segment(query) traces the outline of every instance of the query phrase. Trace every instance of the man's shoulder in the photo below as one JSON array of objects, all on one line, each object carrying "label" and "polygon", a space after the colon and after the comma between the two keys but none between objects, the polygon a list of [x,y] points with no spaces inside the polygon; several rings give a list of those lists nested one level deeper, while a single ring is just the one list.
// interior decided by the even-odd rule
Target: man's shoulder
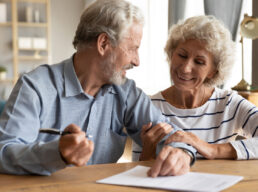
[{"label": "man's shoulder", "polygon": [[48,81],[54,78],[58,78],[58,77],[63,75],[64,66],[66,62],[66,60],[59,63],[51,65],[47,64],[43,64],[39,66],[33,70],[29,72],[22,75],[21,77],[27,80],[32,80],[33,82]]},{"label": "man's shoulder", "polygon": [[126,94],[133,89],[140,89],[138,88],[137,88],[134,80],[130,79],[126,79],[125,83],[121,85],[113,85],[114,88],[118,93],[122,93]]},{"label": "man's shoulder", "polygon": [[63,77],[63,72],[65,63],[63,60],[63,62],[56,64],[51,65],[47,64],[44,64],[39,66],[33,70],[27,73],[24,73],[19,79],[16,86],[20,87],[24,85],[27,86],[31,87],[34,89],[45,91],[48,90],[50,92],[51,88],[55,89],[61,85],[62,85]]},{"label": "man's shoulder", "polygon": [[124,98],[133,97],[137,98],[142,96],[147,97],[147,95],[141,90],[143,89],[138,88],[136,85],[135,81],[131,79],[126,79],[126,82],[124,84],[117,86],[119,85],[113,85],[114,88],[117,94]]}]

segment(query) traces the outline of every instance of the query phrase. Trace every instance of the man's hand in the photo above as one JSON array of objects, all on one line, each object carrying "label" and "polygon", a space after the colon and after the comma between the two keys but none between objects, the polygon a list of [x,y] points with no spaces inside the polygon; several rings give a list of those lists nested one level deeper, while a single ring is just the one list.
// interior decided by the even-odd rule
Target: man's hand
[{"label": "man's hand", "polygon": [[72,124],[67,127],[64,131],[69,132],[72,134],[68,134],[61,137],[59,143],[59,149],[62,156],[65,161],[69,164],[73,164],[77,166],[82,166],[86,164],[90,158],[92,154],[94,149],[94,145],[92,141],[87,139],[85,133],[77,126],[73,124]]},{"label": "man's hand", "polygon": [[182,175],[190,171],[190,164],[191,158],[188,154],[181,149],[179,148],[174,148],[168,145],[163,147],[163,148],[157,157],[154,164],[148,172],[148,176],[152,177],[163,176]]},{"label": "man's hand", "polygon": [[146,160],[155,159],[156,153],[156,146],[164,136],[165,136],[173,130],[173,129],[170,124],[164,123],[160,123],[152,127],[152,123],[150,122],[149,124],[143,125],[141,133],[141,137],[143,148],[140,158],[140,160]]}]

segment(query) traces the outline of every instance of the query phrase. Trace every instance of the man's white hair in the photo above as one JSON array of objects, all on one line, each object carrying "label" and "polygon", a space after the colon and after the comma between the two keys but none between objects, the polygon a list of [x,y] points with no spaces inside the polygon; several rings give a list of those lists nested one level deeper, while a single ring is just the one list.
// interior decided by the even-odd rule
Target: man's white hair
[{"label": "man's white hair", "polygon": [[80,22],[77,28],[73,43],[74,47],[77,49],[78,47],[87,45],[87,44],[95,41],[101,33],[106,33],[111,41],[112,45],[117,45],[127,30],[134,22],[142,24],[144,23],[144,18],[142,13],[139,8],[126,1],[122,0],[97,0],[89,5],[85,10],[80,18]]}]

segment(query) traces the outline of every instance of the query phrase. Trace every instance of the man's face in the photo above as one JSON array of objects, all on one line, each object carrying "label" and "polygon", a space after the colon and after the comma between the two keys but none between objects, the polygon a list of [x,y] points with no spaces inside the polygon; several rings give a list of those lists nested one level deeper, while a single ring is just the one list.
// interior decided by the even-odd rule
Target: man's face
[{"label": "man's face", "polygon": [[128,30],[124,37],[117,46],[113,48],[108,57],[103,64],[105,72],[109,80],[109,83],[114,83],[112,84],[120,85],[124,83],[126,79],[126,70],[133,68],[135,66],[139,66],[139,60],[138,49],[139,49],[142,37],[142,25],[140,24],[134,23]]}]

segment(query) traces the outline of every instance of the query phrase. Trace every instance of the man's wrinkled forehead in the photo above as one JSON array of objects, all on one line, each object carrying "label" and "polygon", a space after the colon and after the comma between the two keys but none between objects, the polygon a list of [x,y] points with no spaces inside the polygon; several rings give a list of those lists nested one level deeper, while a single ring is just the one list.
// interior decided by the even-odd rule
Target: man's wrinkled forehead
[{"label": "man's wrinkled forehead", "polygon": [[142,37],[143,25],[138,23],[135,23],[131,25],[127,30],[123,36],[124,37],[120,40],[123,41],[127,41],[132,43],[133,44],[140,45]]}]

